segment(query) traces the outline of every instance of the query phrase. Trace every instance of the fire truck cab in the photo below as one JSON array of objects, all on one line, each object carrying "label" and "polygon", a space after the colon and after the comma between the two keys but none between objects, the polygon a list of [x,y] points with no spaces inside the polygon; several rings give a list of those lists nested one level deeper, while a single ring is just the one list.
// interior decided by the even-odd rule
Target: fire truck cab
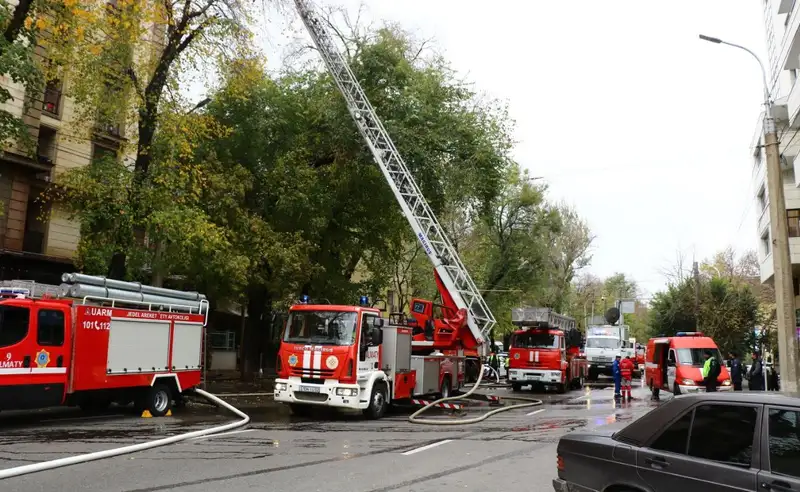
[{"label": "fire truck cab", "polygon": [[520,391],[523,385],[530,385],[535,388],[555,388],[560,394],[571,388],[582,386],[586,378],[588,366],[586,359],[580,355],[581,335],[575,328],[575,321],[571,318],[555,313],[549,308],[517,308],[512,311],[512,323],[525,329],[515,331],[510,341],[508,379],[514,391]]},{"label": "fire truck cab", "polygon": [[645,377],[653,396],[657,397],[662,390],[678,395],[685,393],[691,393],[704,392],[702,369],[705,361],[704,355],[707,350],[711,350],[720,362],[721,370],[718,379],[718,391],[732,391],[730,376],[714,341],[700,332],[679,332],[673,337],[656,337],[649,340],[646,351],[646,362]]},{"label": "fire truck cab", "polygon": [[391,401],[410,399],[415,396],[438,394],[449,397],[453,389],[460,389],[464,382],[464,357],[446,355],[439,352],[423,356],[412,355],[413,327],[394,316],[387,321],[376,308],[360,306],[297,304],[290,308],[276,364],[278,376],[275,383],[274,400],[289,404],[294,414],[307,415],[314,405],[362,411],[366,417],[376,419],[382,417]]}]

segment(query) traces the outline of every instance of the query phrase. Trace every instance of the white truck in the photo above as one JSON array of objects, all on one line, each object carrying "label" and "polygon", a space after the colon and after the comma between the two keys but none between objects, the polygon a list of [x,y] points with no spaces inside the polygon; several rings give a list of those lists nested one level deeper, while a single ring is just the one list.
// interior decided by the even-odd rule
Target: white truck
[{"label": "white truck", "polygon": [[629,347],[629,327],[625,325],[602,325],[600,326],[589,326],[586,333],[585,354],[589,363],[588,376],[589,381],[596,381],[599,375],[612,376],[612,364],[617,355],[623,358],[628,356],[635,357],[635,346]]}]

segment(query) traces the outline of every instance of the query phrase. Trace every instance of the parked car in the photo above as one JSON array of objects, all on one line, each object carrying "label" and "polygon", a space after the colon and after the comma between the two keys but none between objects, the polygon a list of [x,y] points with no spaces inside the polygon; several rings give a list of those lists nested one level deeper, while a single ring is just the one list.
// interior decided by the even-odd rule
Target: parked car
[{"label": "parked car", "polygon": [[800,399],[777,393],[756,392],[716,393],[691,394],[674,398],[614,434],[597,432],[568,434],[560,439],[557,449],[558,478],[552,481],[555,491],[673,492],[748,491],[800,491]]}]

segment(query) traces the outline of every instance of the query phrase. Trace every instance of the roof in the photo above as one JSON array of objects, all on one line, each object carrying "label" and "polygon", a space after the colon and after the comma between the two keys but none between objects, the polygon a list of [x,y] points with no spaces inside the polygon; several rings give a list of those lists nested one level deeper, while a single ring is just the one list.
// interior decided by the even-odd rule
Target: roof
[{"label": "roof", "polygon": [[718,347],[712,338],[705,336],[675,336],[673,337],[654,337],[649,340],[647,344],[660,340],[668,339],[671,341],[671,345],[675,348],[718,348]]},{"label": "roof", "polygon": [[367,311],[380,313],[380,309],[363,306],[345,305],[340,305],[324,304],[320,305],[312,304],[296,304],[290,307],[290,311],[331,311],[350,312]]},{"label": "roof", "polygon": [[653,435],[654,429],[660,429],[666,426],[673,420],[690,408],[701,403],[718,403],[731,402],[757,404],[765,404],[795,407],[800,407],[800,395],[775,392],[720,392],[688,394],[672,398],[657,409],[650,412],[632,423],[627,427],[616,434],[615,438],[625,442],[641,446]]}]

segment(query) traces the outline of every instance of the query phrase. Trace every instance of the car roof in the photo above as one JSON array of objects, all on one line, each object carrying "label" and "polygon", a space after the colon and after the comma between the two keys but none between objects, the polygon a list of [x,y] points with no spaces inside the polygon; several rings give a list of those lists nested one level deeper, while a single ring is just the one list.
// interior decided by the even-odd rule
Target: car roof
[{"label": "car roof", "polygon": [[654,430],[662,429],[668,425],[676,418],[697,404],[708,403],[725,403],[762,404],[793,407],[800,407],[800,394],[793,394],[778,392],[756,392],[720,392],[688,394],[672,398],[658,408],[648,413],[622,430],[615,434],[615,439],[641,446],[654,434]]}]

